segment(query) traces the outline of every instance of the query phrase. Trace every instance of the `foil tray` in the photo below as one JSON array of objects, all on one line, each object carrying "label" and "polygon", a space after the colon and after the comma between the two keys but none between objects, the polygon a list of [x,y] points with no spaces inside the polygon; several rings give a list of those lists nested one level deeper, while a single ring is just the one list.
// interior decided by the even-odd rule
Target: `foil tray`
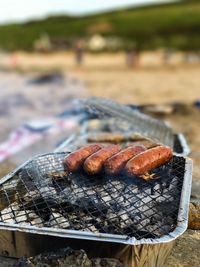
[{"label": "foil tray", "polygon": [[[87,231],[86,232],[78,230],[61,229],[46,227],[26,226],[15,223],[8,223],[0,222],[0,229],[4,230],[25,232],[46,235],[64,237],[80,239],[87,240],[92,240],[125,244],[131,245],[148,244],[156,244],[161,243],[168,242],[173,240],[182,234],[187,228],[188,216],[188,212],[190,196],[192,175],[192,162],[189,158],[185,158],[185,167],[183,173],[183,177],[181,190],[180,195],[180,199],[177,217],[176,226],[173,231],[159,238],[143,238],[138,240],[134,237],[127,237],[127,235],[122,235],[102,233],[95,233]],[[50,158],[64,154],[61,152],[59,153],[55,153],[40,155],[28,161],[12,172],[0,180],[0,185],[2,186],[16,178],[20,172],[26,168],[35,161],[39,162],[43,158]],[[37,174],[37,169],[31,171],[36,172]],[[43,168],[44,173],[46,168]],[[174,157],[179,158],[178,155]]]},{"label": "foil tray", "polygon": [[92,97],[82,100],[88,113],[94,116],[95,115],[102,120],[110,118],[114,120],[115,127],[120,127],[121,123],[126,128],[127,126],[131,132],[137,132],[141,134],[147,138],[151,139],[157,143],[158,142],[168,146],[173,147],[173,133],[172,129],[168,124],[161,120],[156,119],[143,113],[138,110],[134,110],[127,106],[118,103],[112,100],[108,99]]},{"label": "foil tray", "polygon": [[190,153],[191,152],[188,144],[186,140],[184,135],[182,133],[178,133],[174,135],[174,151],[177,155],[184,156],[188,156]]}]

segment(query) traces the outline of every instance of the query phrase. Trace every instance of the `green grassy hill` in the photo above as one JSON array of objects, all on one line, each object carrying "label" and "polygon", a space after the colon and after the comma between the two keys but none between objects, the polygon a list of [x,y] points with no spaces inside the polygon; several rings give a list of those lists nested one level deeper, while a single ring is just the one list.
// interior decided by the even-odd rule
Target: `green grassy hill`
[{"label": "green grassy hill", "polygon": [[130,9],[125,9],[107,13],[83,17],[59,16],[51,17],[38,21],[33,21],[23,24],[13,24],[0,26],[0,48],[10,50],[14,50],[18,49],[29,50],[33,50],[33,42],[40,37],[43,33],[47,33],[52,41],[70,41],[81,36],[86,37],[96,33],[100,33],[107,36],[118,36],[129,42],[126,43],[134,42],[141,49],[153,49],[159,47],[170,47],[185,50],[200,50],[200,1],[190,0],[179,3]]}]

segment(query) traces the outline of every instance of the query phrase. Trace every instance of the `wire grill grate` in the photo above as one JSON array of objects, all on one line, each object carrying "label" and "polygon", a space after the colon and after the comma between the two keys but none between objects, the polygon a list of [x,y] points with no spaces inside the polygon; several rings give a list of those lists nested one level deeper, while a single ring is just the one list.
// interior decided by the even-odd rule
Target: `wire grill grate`
[{"label": "wire grill grate", "polygon": [[51,154],[39,156],[30,161],[11,179],[1,185],[0,190],[0,198],[1,204],[0,221],[7,224],[16,224],[24,226],[30,226],[87,231],[95,233],[102,233],[124,235],[138,239],[147,238],[158,238],[168,234],[176,228],[181,192],[185,169],[185,158],[174,156],[172,160],[167,164],[152,171],[155,175],[155,179],[146,182],[136,177],[132,178],[123,175],[119,177],[108,177],[104,175],[92,176],[88,177],[81,172],[74,174],[66,174],[63,169],[63,159],[67,153],[53,153]]}]

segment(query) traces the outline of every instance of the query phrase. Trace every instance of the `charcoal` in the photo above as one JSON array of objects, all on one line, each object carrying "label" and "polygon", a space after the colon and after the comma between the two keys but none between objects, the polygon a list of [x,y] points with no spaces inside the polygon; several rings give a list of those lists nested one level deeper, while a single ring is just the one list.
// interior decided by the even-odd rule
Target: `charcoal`
[{"label": "charcoal", "polygon": [[23,257],[19,259],[17,263],[16,263],[11,267],[29,267],[31,266],[27,264],[31,263],[27,261],[29,260],[25,257]]},{"label": "charcoal", "polygon": [[4,209],[0,212],[0,221],[5,221],[7,223],[15,223],[15,219],[17,215],[17,214],[20,210],[20,209],[17,203],[15,202],[13,203],[8,207]]},{"label": "charcoal", "polygon": [[40,176],[38,176],[38,180],[37,178],[33,178],[35,174],[36,176],[39,175],[38,171],[39,170],[31,170],[34,168],[24,168],[19,174],[20,181],[19,182],[17,186],[17,191],[20,192],[22,191],[22,193],[26,192],[27,190],[30,191],[37,190],[37,179],[38,181]]},{"label": "charcoal", "polygon": [[20,211],[17,215],[18,217],[22,216],[26,216],[26,220],[27,222],[29,221],[33,222],[32,221],[39,219],[38,215],[34,212],[31,210],[22,210],[24,211]]},{"label": "charcoal", "polygon": [[63,191],[70,186],[72,182],[69,176],[66,172],[66,171],[62,172],[55,172],[48,174],[52,179],[52,184],[55,189],[58,193],[62,191]]},{"label": "charcoal", "polygon": [[1,189],[0,192],[0,211],[4,209],[9,206],[9,205],[15,201],[16,197],[16,189],[12,189],[8,188],[6,189]]},{"label": "charcoal", "polygon": [[60,228],[60,227],[64,229],[66,229],[70,227],[70,224],[63,215],[59,213],[53,212],[50,217],[49,220],[46,224],[47,226],[56,228]]},{"label": "charcoal", "polygon": [[27,203],[28,203],[34,199],[35,198],[39,198],[40,196],[40,192],[37,190],[33,190],[35,191],[29,191],[24,194],[23,195],[21,191],[17,192],[16,197],[18,203],[23,206],[24,205]]},{"label": "charcoal", "polygon": [[44,199],[52,198],[57,199],[58,195],[54,187],[50,186],[46,186],[46,187],[39,188],[41,189],[39,190],[41,195],[43,198]]},{"label": "charcoal", "polygon": [[74,267],[92,267],[91,262],[84,251],[83,250],[77,251],[73,250],[69,248],[64,248],[66,249],[61,249],[57,251],[44,253],[34,257],[20,259],[18,263],[13,267],[63,267],[67,266]]},{"label": "charcoal", "polygon": [[108,203],[110,203],[112,201],[112,197],[110,195],[106,194],[107,195],[101,195],[103,202]]},{"label": "charcoal", "polygon": [[7,182],[3,184],[3,188],[5,191],[10,190],[14,190],[15,193],[18,182],[19,184],[20,179],[18,175],[16,174],[15,174],[12,179],[7,181]]},{"label": "charcoal", "polygon": [[[22,191],[20,190],[24,191],[23,188],[26,190],[30,191],[37,190],[43,188],[48,187],[52,185],[52,176],[47,172],[40,170],[39,162],[36,161],[38,160],[31,160],[33,161],[29,165],[22,169],[23,170],[19,173],[20,181],[18,185],[18,192]],[[33,167],[36,166],[38,167]]]},{"label": "charcoal", "polygon": [[7,207],[11,204],[16,200],[16,196],[17,190],[16,188],[18,183],[19,183],[19,178],[15,175],[12,180],[9,181],[2,186],[0,188],[0,211]]},{"label": "charcoal", "polygon": [[127,224],[131,224],[132,222],[132,221],[127,213],[123,211],[120,211],[118,214],[120,226],[123,230],[124,226],[125,228]]},{"label": "charcoal", "polygon": [[[78,199],[84,196],[84,193],[82,192],[79,193],[79,192],[74,192],[73,189],[67,188],[63,190],[59,195],[58,199],[59,203],[65,203],[65,202],[70,204],[71,205],[76,205],[76,203],[80,200]],[[80,189],[78,190],[80,191]]]},{"label": "charcoal", "polygon": [[89,229],[89,231],[94,233],[98,233],[98,230],[95,225],[87,225],[86,231],[88,231]]},{"label": "charcoal", "polygon": [[44,200],[42,197],[40,197],[38,198],[32,199],[31,201],[26,203],[22,206],[22,204],[20,207],[25,209],[32,210],[40,217],[41,217],[41,219],[45,221],[49,220],[51,212],[51,208],[56,207],[59,205],[56,203],[54,198],[49,198]]},{"label": "charcoal", "polygon": [[44,227],[44,223],[42,219],[43,218],[38,217],[30,221],[30,224],[34,226],[40,227]]},{"label": "charcoal", "polygon": [[41,218],[34,213],[33,211],[29,210],[20,210],[20,208],[17,202],[15,202],[7,208],[1,211],[1,217],[0,215],[1,220],[0,221],[3,221],[11,224],[18,223],[25,226],[35,225],[41,223],[42,223]]},{"label": "charcoal", "polygon": [[2,218],[0,221],[0,222],[4,222],[10,224],[14,224],[16,222],[15,219],[11,218],[10,215],[11,214],[7,214],[0,217]]},{"label": "charcoal", "polygon": [[29,219],[27,215],[26,211],[20,211],[16,214],[16,218],[15,218],[17,223],[20,223],[25,222]]},{"label": "charcoal", "polygon": [[73,267],[126,267],[116,259],[103,258],[99,258],[89,259],[85,251],[83,250],[72,250],[72,249],[68,247],[66,248],[60,249],[56,251],[43,253],[33,257],[28,258],[24,257],[19,260],[18,263],[13,266],[14,267],[64,267],[68,266]]},{"label": "charcoal", "polygon": [[103,203],[94,197],[93,198],[87,197],[83,198],[80,198],[76,203],[77,206],[84,211],[92,213],[95,216],[100,216],[102,214],[106,214],[108,210],[107,206]]},{"label": "charcoal", "polygon": [[[89,188],[80,187],[76,180],[67,185],[69,186],[59,192],[51,185],[42,187],[37,191],[33,191],[23,196],[22,201],[24,199],[23,208],[33,210],[35,211],[36,218],[30,221],[31,225],[44,226],[57,228],[81,230],[88,230],[94,232],[105,232],[123,234],[130,230],[127,226],[133,223],[137,232],[141,232],[145,229],[150,232],[160,235],[167,230],[162,228],[162,214],[155,218],[160,219],[161,222],[152,223],[156,221],[154,217],[155,210],[153,208],[152,203],[150,207],[149,204],[151,201],[151,189],[146,190],[145,194],[143,193],[131,195],[131,193],[138,192],[138,188],[133,185],[126,186],[124,182],[112,180],[104,184],[103,191],[101,186],[96,186]],[[155,197],[159,204],[166,200],[166,197],[160,196],[160,185],[156,184],[154,188],[153,196]],[[18,223],[27,224],[27,216],[21,212],[17,221]],[[132,206],[133,202],[137,208],[137,213]],[[124,210],[125,208],[131,215],[130,217]],[[158,224],[160,224],[161,230],[157,230]],[[83,215],[91,213],[92,217]],[[94,220],[94,217],[99,218],[103,218],[98,220]],[[87,193],[87,198],[85,195],[85,190]],[[52,213],[52,209],[56,210]],[[170,194],[168,199],[171,199]],[[61,212],[59,211],[61,207]],[[80,223],[80,218],[82,219]]]}]

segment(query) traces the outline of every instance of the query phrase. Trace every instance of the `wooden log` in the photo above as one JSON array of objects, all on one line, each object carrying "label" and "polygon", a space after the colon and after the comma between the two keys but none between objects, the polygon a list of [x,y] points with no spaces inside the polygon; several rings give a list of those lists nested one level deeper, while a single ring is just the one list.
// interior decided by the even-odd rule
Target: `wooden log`
[{"label": "wooden log", "polygon": [[200,230],[200,200],[196,201],[194,201],[190,202],[189,213],[188,228],[194,230]]}]

